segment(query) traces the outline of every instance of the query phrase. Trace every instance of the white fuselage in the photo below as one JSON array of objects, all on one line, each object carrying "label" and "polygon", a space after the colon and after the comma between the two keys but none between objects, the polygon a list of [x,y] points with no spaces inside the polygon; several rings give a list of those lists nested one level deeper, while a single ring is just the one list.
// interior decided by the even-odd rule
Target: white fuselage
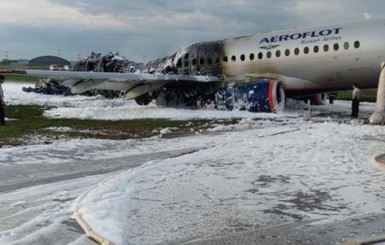
[{"label": "white fuselage", "polygon": [[286,92],[318,90],[329,91],[335,89],[349,89],[354,82],[363,88],[372,88],[377,86],[381,62],[385,60],[385,20],[368,21],[362,22],[332,25],[313,28],[278,31],[239,38],[227,39],[223,41],[224,53],[223,71],[227,79],[243,79],[247,77],[264,77],[273,78],[282,81]]}]

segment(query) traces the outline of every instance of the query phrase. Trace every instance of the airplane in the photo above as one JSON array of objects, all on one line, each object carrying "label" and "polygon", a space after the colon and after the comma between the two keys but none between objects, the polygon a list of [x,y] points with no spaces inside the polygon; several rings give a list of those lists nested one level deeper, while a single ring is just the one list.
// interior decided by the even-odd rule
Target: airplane
[{"label": "airplane", "polygon": [[170,106],[193,106],[204,107],[212,105],[219,109],[237,109],[255,112],[276,112],[282,110],[286,98],[300,99],[334,91],[351,89],[354,83],[361,88],[377,88],[380,71],[380,64],[385,58],[385,20],[366,20],[359,22],[335,24],[310,28],[297,28],[213,41],[193,43],[181,49],[172,55],[152,61],[134,72],[119,73],[84,71],[51,71],[33,70],[17,71],[32,76],[63,79],[62,85],[68,86],[74,94],[80,93],[93,89],[124,91],[126,99],[134,99],[139,105],[147,105],[154,99],[157,105]]}]

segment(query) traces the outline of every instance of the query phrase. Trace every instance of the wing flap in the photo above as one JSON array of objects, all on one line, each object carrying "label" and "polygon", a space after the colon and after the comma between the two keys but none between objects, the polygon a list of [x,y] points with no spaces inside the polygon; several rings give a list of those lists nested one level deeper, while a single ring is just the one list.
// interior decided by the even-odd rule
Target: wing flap
[{"label": "wing flap", "polygon": [[82,79],[68,79],[66,80],[62,82],[61,81],[61,85],[68,86],[66,87],[71,87],[82,81]]},{"label": "wing flap", "polygon": [[217,77],[204,75],[184,75],[166,74],[158,73],[154,74],[140,73],[122,73],[100,72],[88,72],[66,71],[56,71],[34,70],[25,70],[26,75],[43,77],[61,79],[65,81],[61,84],[71,87],[71,93],[76,94],[81,93],[93,89],[99,89],[121,91],[127,91],[127,98],[133,98],[144,93],[158,89],[169,83],[179,83],[183,82],[198,83],[217,82],[221,80]]},{"label": "wing flap", "polygon": [[137,84],[140,83],[167,82],[197,82],[201,83],[208,82],[217,82],[221,80],[215,76],[203,75],[185,75],[167,74],[157,73],[153,74],[141,73],[122,73],[100,72],[88,72],[66,71],[56,71],[34,70],[25,70],[25,75],[44,77],[63,79],[88,80],[104,80],[110,82],[121,82]]},{"label": "wing flap", "polygon": [[128,99],[133,99],[148,92],[156,90],[160,88],[166,84],[164,83],[148,83],[146,84],[140,85],[132,88],[132,89],[127,92],[125,97]]},{"label": "wing flap", "polygon": [[95,88],[99,85],[105,82],[102,80],[85,80],[81,82],[80,82],[75,85],[71,87],[71,93],[75,94],[79,94],[87,91],[91,89]]}]

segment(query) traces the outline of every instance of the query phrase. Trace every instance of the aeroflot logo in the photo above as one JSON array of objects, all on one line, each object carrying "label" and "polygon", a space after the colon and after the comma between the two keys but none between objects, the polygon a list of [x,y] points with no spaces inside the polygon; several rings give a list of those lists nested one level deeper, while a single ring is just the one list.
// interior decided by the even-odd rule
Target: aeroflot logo
[{"label": "aeroflot logo", "polygon": [[[259,43],[260,44],[269,44],[277,42],[287,41],[292,40],[296,40],[312,38],[316,38],[327,37],[333,35],[338,35],[343,28],[342,27],[338,27],[338,28],[325,29],[320,31],[302,32],[295,33],[290,35],[285,35],[275,36],[267,38],[267,37],[263,38]],[[327,41],[327,39],[324,40]]]}]

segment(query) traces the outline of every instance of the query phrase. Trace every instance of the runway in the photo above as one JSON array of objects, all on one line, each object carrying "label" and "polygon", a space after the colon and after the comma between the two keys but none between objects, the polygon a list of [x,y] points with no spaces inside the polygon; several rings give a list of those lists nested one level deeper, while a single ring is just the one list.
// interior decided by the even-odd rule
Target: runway
[{"label": "runway", "polygon": [[[213,124],[209,129],[176,136],[170,128],[159,129],[159,135],[149,138],[130,140],[61,139],[48,144],[36,142],[23,146],[0,149],[0,244],[60,244],[83,245],[93,244],[71,218],[71,206],[80,197],[79,212],[87,223],[101,236],[118,244],[283,244],[332,244],[384,234],[385,194],[385,171],[374,164],[372,160],[374,156],[384,152],[385,147],[383,127],[367,124],[367,117],[374,109],[374,104],[362,103],[360,119],[349,119],[350,102],[335,101],[335,105],[327,105],[313,108],[312,121],[303,121],[300,107],[293,105],[281,114],[243,114],[238,123],[227,125],[223,123]],[[134,106],[130,102],[78,97],[69,99],[56,97],[19,94],[8,90],[11,100],[17,103],[43,103],[55,106],[54,115],[75,117],[76,113],[96,111],[98,107],[109,108],[108,117],[131,117],[140,114],[132,112],[143,110],[142,115],[153,118],[161,111],[161,117],[167,115],[174,116],[175,109]],[[179,115],[186,119],[198,115],[210,118],[210,111],[200,111],[181,110]],[[214,117],[223,117],[224,123],[228,118],[239,117],[240,113],[222,112]]]},{"label": "runway", "polygon": [[[86,237],[77,223],[72,219],[69,208],[74,199],[89,188],[107,178],[114,176],[120,171],[137,167],[149,161],[164,159],[190,153],[195,149],[190,149],[161,152],[154,152],[117,158],[111,158],[100,160],[76,160],[68,156],[76,155],[74,151],[62,148],[61,155],[56,155],[55,164],[47,164],[48,159],[41,160],[41,163],[26,164],[18,164],[16,159],[23,157],[23,153],[15,154],[7,159],[9,164],[0,164],[0,215],[1,219],[0,228],[0,244],[34,244],[38,245],[67,244],[78,244],[91,245],[96,243]],[[46,152],[54,153],[56,149],[52,148]],[[39,158],[39,152],[35,152],[35,158]],[[61,157],[63,164],[59,161]]]}]

